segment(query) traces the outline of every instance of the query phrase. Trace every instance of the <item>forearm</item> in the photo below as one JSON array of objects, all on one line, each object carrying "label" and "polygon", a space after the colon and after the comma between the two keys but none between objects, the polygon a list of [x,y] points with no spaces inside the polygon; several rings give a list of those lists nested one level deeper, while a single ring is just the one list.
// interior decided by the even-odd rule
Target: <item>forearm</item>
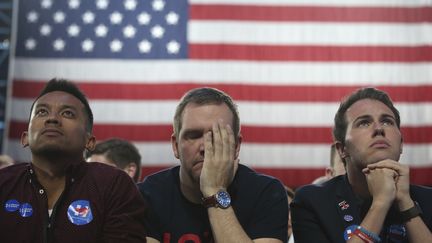
[{"label": "forearm", "polygon": [[[386,216],[389,208],[389,206],[386,202],[385,204],[379,203],[372,203],[371,207],[369,208],[368,212],[365,217],[362,221],[360,225],[362,227],[366,230],[378,236],[380,233]],[[352,243],[360,243],[364,242],[360,237],[354,234],[355,236],[351,237],[347,242]]]},{"label": "forearm", "polygon": [[232,207],[225,209],[218,208],[214,207],[210,207],[208,210],[209,219],[213,233],[213,235],[215,242],[225,242],[229,243],[230,242],[234,243],[241,242],[253,242],[246,233],[238,221],[236,216]]}]

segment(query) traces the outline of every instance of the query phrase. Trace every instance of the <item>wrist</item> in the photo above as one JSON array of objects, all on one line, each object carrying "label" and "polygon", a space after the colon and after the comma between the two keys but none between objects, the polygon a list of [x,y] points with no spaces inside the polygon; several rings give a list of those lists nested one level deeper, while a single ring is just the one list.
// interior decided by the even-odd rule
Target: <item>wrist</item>
[{"label": "wrist", "polygon": [[414,201],[409,197],[403,200],[398,201],[397,204],[397,205],[399,209],[399,211],[404,211],[411,208],[416,205],[415,204]]}]

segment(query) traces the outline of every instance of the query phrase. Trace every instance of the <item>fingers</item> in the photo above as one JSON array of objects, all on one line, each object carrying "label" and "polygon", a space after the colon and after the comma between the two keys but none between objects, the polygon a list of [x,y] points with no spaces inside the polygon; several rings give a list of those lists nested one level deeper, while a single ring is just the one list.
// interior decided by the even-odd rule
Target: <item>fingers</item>
[{"label": "fingers", "polygon": [[388,159],[386,159],[373,164],[369,164],[363,171],[363,172],[379,168],[386,168],[391,169],[395,171],[400,175],[409,173],[409,169],[407,165],[404,165],[396,161]]}]

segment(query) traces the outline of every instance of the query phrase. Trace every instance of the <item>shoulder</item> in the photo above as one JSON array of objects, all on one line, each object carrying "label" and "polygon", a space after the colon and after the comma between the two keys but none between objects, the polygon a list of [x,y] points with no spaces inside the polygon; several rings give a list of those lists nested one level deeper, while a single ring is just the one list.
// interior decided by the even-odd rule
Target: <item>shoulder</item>
[{"label": "shoulder", "polygon": [[156,193],[159,194],[163,194],[160,192],[166,192],[170,190],[174,187],[177,183],[179,172],[179,166],[174,166],[176,167],[169,168],[155,173],[145,177],[143,182],[137,184],[140,191],[143,195]]},{"label": "shoulder", "polygon": [[94,162],[89,163],[85,162],[80,164],[79,168],[75,173],[74,171],[76,177],[82,177],[82,181],[86,183],[90,186],[94,186],[100,188],[104,188],[108,189],[120,186],[126,186],[128,187],[132,185],[135,187],[135,184],[131,178],[122,170],[118,168],[108,165],[102,163]]},{"label": "shoulder", "polygon": [[327,181],[321,184],[309,184],[301,187],[296,190],[294,201],[298,203],[299,202],[309,201],[312,202],[322,202],[326,200],[324,199],[331,198],[336,196],[336,192],[341,191],[344,186],[344,176],[338,176]]},{"label": "shoulder", "polygon": [[234,182],[240,185],[244,185],[245,184],[249,186],[247,187],[257,186],[259,187],[271,185],[280,185],[283,187],[281,182],[276,178],[272,176],[260,173],[244,165],[240,164],[239,165],[238,170],[236,175],[234,179]]},{"label": "shoulder", "polygon": [[30,168],[30,164],[28,163],[18,163],[20,164],[16,164],[0,169],[0,184],[6,183],[7,181],[14,180],[21,178],[21,175],[26,173],[26,171]]}]

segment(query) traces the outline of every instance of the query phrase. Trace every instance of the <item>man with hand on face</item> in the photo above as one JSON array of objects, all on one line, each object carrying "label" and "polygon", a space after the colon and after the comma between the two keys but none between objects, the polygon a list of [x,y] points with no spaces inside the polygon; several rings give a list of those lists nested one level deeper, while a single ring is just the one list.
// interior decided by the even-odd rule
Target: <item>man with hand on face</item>
[{"label": "man with hand on face", "polygon": [[28,242],[43,243],[60,242],[64,243],[87,242],[97,243],[102,242],[146,242],[144,221],[146,206],[144,201],[132,180],[123,172],[105,164],[85,162],[83,155],[85,149],[93,149],[96,138],[92,135],[93,115],[86,96],[70,81],[53,79],[48,82],[32,105],[28,128],[22,135],[22,143],[24,147],[29,147],[31,152],[31,163],[20,163],[0,170],[0,236],[1,242]]},{"label": "man with hand on face", "polygon": [[238,157],[242,138],[240,134],[240,123],[236,105],[228,95],[216,89],[210,88],[199,88],[190,91],[184,95],[176,109],[173,128],[174,132],[171,139],[174,156],[180,160],[180,165],[157,173],[146,178],[138,187],[149,203],[150,211],[147,219],[148,231],[148,242],[256,242],[287,242],[287,225],[288,207],[286,194],[283,186],[277,179],[259,174],[247,167],[239,163]]},{"label": "man with hand on face", "polygon": [[338,152],[346,166],[347,175],[335,177],[320,185],[309,185],[297,190],[294,200],[291,205],[294,235],[297,242],[318,242],[322,243],[329,242],[336,243],[341,242],[415,242],[419,243],[432,242],[432,188],[418,186],[409,184],[409,166],[398,163],[402,149],[402,135],[400,129],[400,118],[399,113],[386,93],[373,88],[364,88],[355,92],[342,102],[336,114],[333,132]]}]

